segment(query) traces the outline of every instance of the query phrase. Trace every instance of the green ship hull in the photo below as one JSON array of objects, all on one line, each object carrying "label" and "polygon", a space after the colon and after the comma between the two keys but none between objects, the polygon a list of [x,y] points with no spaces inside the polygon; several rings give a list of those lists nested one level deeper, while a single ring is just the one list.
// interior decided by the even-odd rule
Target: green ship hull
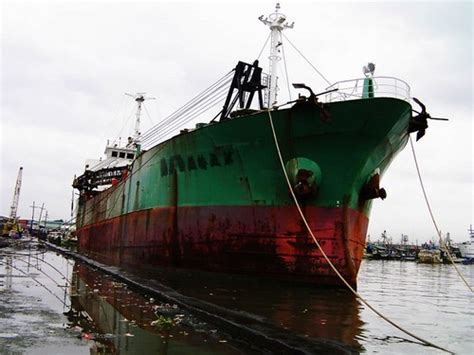
[{"label": "green ship hull", "polygon": [[[79,245],[81,251],[108,263],[144,268],[165,265],[265,276],[309,282],[320,285],[341,285],[340,281],[327,264],[302,222],[290,193],[278,156],[267,110],[204,125],[194,130],[184,132],[141,153],[118,183],[99,193],[85,192],[81,194],[77,218]],[[412,108],[408,102],[393,98],[365,98],[318,105],[297,102],[292,108],[270,111],[287,172],[312,231],[335,266],[351,285],[356,286],[357,274],[363,254],[372,198],[385,197],[385,191],[379,187],[379,180],[395,156],[407,144]]]}]

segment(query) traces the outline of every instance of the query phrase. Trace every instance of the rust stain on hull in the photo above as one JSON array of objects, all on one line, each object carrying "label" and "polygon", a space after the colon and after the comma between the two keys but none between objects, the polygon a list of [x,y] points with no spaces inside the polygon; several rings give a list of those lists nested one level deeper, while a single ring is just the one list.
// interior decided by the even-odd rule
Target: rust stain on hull
[{"label": "rust stain on hull", "polygon": [[[299,219],[293,207],[200,206],[196,207],[174,207],[143,210],[89,225],[78,230],[80,250],[110,264],[140,267],[159,265],[184,267],[215,271],[267,276],[326,285],[341,285],[340,281],[329,267]],[[356,286],[356,277],[364,250],[368,219],[362,212],[348,208],[321,208],[308,206],[305,210],[310,226],[325,252],[351,285]]]}]

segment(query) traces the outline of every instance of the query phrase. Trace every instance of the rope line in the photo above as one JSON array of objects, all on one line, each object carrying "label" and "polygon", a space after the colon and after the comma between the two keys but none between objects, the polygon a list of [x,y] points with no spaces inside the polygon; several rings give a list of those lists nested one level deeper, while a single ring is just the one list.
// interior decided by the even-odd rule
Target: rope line
[{"label": "rope line", "polygon": [[333,85],[332,84],[314,65],[309,61],[295,45],[282,33],[283,36],[306,62],[312,67],[329,86]]},{"label": "rope line", "polygon": [[147,115],[153,127],[156,124],[154,123],[150,114],[145,104],[143,102],[142,107],[144,108]]},{"label": "rope line", "polygon": [[[184,105],[155,126],[149,131],[142,136],[142,141],[146,141],[149,139],[154,137],[159,132],[161,128],[168,125],[172,123],[176,120],[182,118],[182,116],[189,112],[200,102],[207,99],[213,93],[212,92],[208,93],[202,94],[200,96]],[[215,91],[219,89],[214,89]]]},{"label": "rope line", "polygon": [[424,344],[452,354],[454,353],[414,334],[403,328],[385,316],[371,305],[355,290],[351,286],[340,273],[330,260],[329,258],[314,235],[303,213],[295,195],[285,168],[273,122],[273,119],[270,110],[267,110],[271,128],[280,164],[282,169],[293,200],[305,226],[310,234],[314,242],[328,264],[331,268],[350,291],[365,305],[384,320],[399,330]]},{"label": "rope line", "polygon": [[257,60],[259,60],[270,38],[271,34],[271,32],[270,32],[262,48],[261,49],[261,50],[257,58]]},{"label": "rope line", "polygon": [[135,109],[135,105],[133,104],[129,114],[125,120],[124,118],[124,121],[120,130],[113,142],[114,142],[118,141],[121,136],[121,135],[123,131],[127,125],[130,119],[133,115],[133,113]]},{"label": "rope line", "polygon": [[230,75],[234,72],[232,70],[219,79],[206,89],[202,92],[197,95],[184,105],[168,116],[163,119],[160,123],[158,123],[153,127],[143,134],[141,138],[143,142],[151,138],[164,126],[170,123],[180,116],[192,109],[195,104],[200,101],[207,96],[212,95],[212,91],[218,90],[223,86],[220,84],[231,80]]},{"label": "rope line", "polygon": [[474,292],[473,288],[468,282],[456,265],[447,247],[437,223],[435,217],[428,199],[427,195],[421,174],[413,142],[410,135],[409,139],[416,169],[420,184],[427,207],[432,221],[438,235],[439,239],[440,246],[443,246],[447,253],[449,259],[458,274],[463,281],[471,292]]},{"label": "rope line", "polygon": [[212,93],[212,96],[208,95],[193,106],[189,108],[174,119],[161,125],[163,130],[155,132],[154,135],[149,137],[143,141],[143,146],[152,146],[171,133],[185,124],[198,117],[215,106],[218,103],[226,96],[228,90],[224,87],[229,83],[226,82],[217,89],[218,91]]},{"label": "rope line", "polygon": [[288,91],[289,96],[289,100],[292,101],[292,97],[290,89],[290,84],[288,72],[287,65],[286,57],[285,52],[285,47],[282,42],[282,48],[283,60],[285,72],[286,79]]}]

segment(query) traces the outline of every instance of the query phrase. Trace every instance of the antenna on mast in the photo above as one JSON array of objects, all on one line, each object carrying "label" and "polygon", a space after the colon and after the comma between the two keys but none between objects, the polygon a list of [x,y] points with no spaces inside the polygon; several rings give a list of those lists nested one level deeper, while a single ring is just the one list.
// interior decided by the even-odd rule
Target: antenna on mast
[{"label": "antenna on mast", "polygon": [[142,93],[131,94],[129,93],[125,93],[125,95],[132,97],[137,103],[136,119],[135,124],[134,133],[132,139],[132,141],[127,144],[127,147],[131,147],[134,145],[138,148],[140,145],[140,123],[142,104],[145,100],[154,100],[157,98],[153,97],[145,97],[146,93],[142,91]]},{"label": "antenna on mast", "polygon": [[269,86],[268,107],[273,107],[277,102],[277,94],[278,90],[277,79],[277,63],[281,60],[280,51],[281,51],[279,47],[282,45],[282,39],[281,32],[285,29],[294,28],[294,21],[290,24],[287,23],[286,15],[279,12],[281,4],[277,3],[275,8],[275,12],[266,17],[262,15],[258,18],[261,22],[269,27],[271,31],[271,38],[269,62],[269,72],[270,76],[269,81]]}]

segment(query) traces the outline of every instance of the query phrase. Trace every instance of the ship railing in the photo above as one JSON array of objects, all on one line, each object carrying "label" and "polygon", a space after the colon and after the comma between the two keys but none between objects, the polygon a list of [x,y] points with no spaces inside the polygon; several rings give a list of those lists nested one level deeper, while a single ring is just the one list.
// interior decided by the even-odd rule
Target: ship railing
[{"label": "ship railing", "polygon": [[[410,86],[404,81],[395,77],[381,76],[376,77],[352,79],[337,82],[325,89],[328,90],[338,89],[325,95],[326,102],[333,102],[373,97],[389,97],[401,99],[409,102],[411,98],[410,93]],[[368,95],[367,90],[367,86],[368,80],[372,80],[372,91],[371,95]]]}]

